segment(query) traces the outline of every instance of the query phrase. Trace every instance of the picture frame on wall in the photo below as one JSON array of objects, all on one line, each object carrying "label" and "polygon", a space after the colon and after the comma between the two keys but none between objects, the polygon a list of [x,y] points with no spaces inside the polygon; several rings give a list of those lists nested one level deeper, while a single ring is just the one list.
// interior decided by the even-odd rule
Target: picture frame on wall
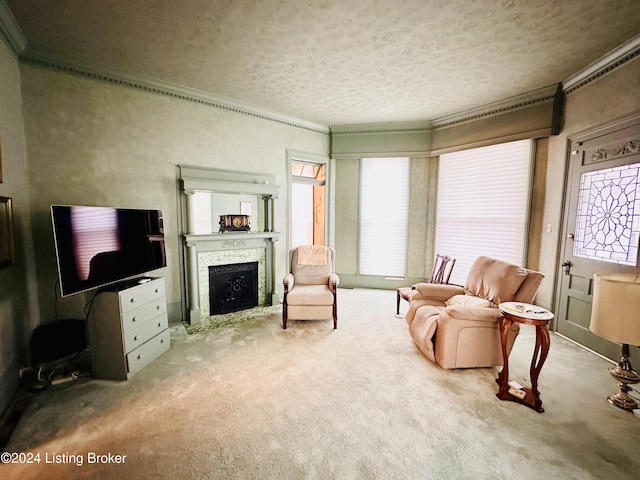
[{"label": "picture frame on wall", "polygon": [[0,196],[0,269],[15,264],[15,253],[14,232],[12,206],[12,198]]}]

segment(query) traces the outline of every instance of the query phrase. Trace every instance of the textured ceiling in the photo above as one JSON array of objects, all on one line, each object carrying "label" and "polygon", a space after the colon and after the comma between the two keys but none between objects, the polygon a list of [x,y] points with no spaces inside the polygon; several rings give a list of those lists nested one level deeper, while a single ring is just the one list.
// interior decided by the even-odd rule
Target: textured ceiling
[{"label": "textured ceiling", "polygon": [[6,0],[29,44],[26,52],[133,75],[144,76],[205,91],[251,107],[255,107],[325,125],[429,120],[460,112],[563,81],[640,32],[640,2],[630,0],[242,0]]}]

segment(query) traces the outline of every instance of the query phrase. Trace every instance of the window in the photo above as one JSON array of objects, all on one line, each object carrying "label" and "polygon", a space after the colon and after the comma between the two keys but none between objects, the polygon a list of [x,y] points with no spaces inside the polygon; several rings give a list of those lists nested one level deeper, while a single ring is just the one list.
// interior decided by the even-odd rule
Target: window
[{"label": "window", "polygon": [[450,279],[450,283],[463,284],[471,265],[478,256],[484,255],[521,265],[525,259],[530,183],[530,173],[532,144],[531,139],[441,155],[439,162],[435,250],[439,253],[456,257],[456,266]]},{"label": "window", "polygon": [[326,164],[291,159],[291,205],[290,209],[291,215],[291,247],[296,247],[302,245],[325,245],[325,200],[326,178]]},{"label": "window", "polygon": [[366,158],[361,160],[360,169],[360,204],[359,233],[360,239],[359,270],[362,275],[377,275],[393,277],[404,277],[406,272],[406,255],[409,171],[410,162],[408,158]]},{"label": "window", "polygon": [[210,192],[195,192],[193,196],[194,234],[209,234],[213,232],[212,215],[212,196]]},{"label": "window", "polygon": [[313,245],[313,225],[314,221],[313,216],[313,185],[300,183],[292,183],[292,247],[296,247],[302,245]]},{"label": "window", "polygon": [[632,266],[637,266],[638,248],[638,240],[640,236],[640,162],[632,165],[627,165],[584,173],[581,176],[574,245],[574,256]]}]

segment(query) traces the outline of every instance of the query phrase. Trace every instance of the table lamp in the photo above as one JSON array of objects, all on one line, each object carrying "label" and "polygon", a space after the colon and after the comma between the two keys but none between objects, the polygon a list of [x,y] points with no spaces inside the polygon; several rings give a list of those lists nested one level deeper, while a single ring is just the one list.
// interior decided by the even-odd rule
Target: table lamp
[{"label": "table lamp", "polygon": [[629,360],[629,345],[640,345],[640,274],[595,274],[591,318],[589,329],[594,333],[608,340],[622,344],[622,357],[616,366],[608,369],[612,376],[618,381],[619,392],[609,396],[608,400],[611,404],[623,409],[631,411],[638,408],[636,401],[627,394],[631,389],[628,385],[640,382],[640,376],[633,369]]}]

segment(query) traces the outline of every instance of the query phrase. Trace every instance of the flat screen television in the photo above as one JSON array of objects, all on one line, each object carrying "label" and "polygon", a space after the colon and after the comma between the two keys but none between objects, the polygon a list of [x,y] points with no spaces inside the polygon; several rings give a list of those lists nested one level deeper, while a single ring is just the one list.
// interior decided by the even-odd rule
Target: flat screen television
[{"label": "flat screen television", "polygon": [[51,205],[51,212],[61,293],[63,297],[126,280],[166,266],[166,260],[162,212],[160,210],[115,208],[109,207]]}]

